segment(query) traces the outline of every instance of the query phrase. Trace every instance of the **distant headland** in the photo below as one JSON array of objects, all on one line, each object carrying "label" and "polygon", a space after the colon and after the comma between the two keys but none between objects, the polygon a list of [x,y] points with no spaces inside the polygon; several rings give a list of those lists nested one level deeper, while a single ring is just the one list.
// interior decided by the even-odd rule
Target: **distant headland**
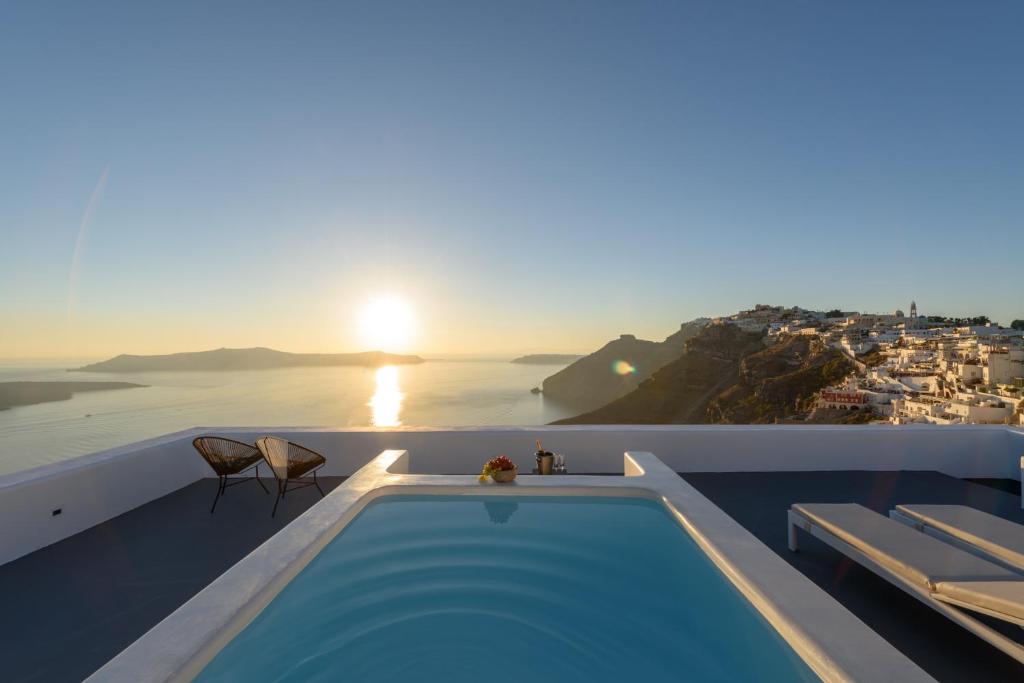
[{"label": "distant headland", "polygon": [[531,354],[515,358],[510,362],[520,364],[547,365],[567,365],[583,357],[581,354]]},{"label": "distant headland", "polygon": [[75,393],[97,391],[137,388],[145,387],[146,385],[123,382],[96,382],[56,381],[13,381],[9,382],[0,382],[0,411],[14,407],[33,405],[55,401],[70,400]]},{"label": "distant headland", "polygon": [[220,371],[266,369],[296,367],[352,366],[377,367],[385,365],[416,364],[424,362],[419,356],[392,354],[378,351],[332,354],[306,353],[290,353],[261,347],[245,349],[232,349],[224,348],[208,351],[179,353],[164,355],[131,355],[123,354],[108,360],[69,370],[87,372],[203,371]]}]

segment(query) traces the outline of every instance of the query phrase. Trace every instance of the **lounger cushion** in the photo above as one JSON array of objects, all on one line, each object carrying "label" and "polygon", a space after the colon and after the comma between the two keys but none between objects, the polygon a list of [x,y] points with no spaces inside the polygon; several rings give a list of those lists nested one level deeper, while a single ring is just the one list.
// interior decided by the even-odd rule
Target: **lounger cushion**
[{"label": "lounger cushion", "polygon": [[856,549],[881,566],[899,576],[928,590],[934,590],[935,585],[943,581],[1018,581],[1024,583],[1024,577],[915,530],[857,504],[793,504],[793,510]]},{"label": "lounger cushion", "polygon": [[899,505],[895,508],[905,516],[918,521],[974,546],[1007,563],[1024,570],[1024,526],[970,507],[957,505]]},{"label": "lounger cushion", "polygon": [[1007,582],[1003,581],[986,582],[941,582],[936,585],[936,596],[940,599],[947,597],[962,603],[973,605],[996,612],[1024,620],[1024,582],[1018,581]]}]

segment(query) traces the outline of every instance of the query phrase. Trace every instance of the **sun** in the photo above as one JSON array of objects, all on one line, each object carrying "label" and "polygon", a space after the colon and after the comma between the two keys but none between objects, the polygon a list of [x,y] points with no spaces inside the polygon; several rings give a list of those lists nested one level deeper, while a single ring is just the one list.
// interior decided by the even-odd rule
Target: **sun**
[{"label": "sun", "polygon": [[361,310],[359,321],[360,334],[365,345],[371,350],[389,351],[393,352],[407,350],[414,334],[415,322],[412,309],[403,299],[396,297],[389,296],[372,299]]}]

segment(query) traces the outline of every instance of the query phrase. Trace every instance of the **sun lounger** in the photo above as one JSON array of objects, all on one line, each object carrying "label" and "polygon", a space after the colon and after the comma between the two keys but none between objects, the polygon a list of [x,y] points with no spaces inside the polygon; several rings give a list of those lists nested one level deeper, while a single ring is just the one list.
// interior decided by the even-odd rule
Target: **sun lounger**
[{"label": "sun lounger", "polygon": [[1020,662],[1024,663],[1024,646],[977,619],[971,612],[980,613],[1024,627],[1024,576],[927,535],[856,504],[794,504],[788,512],[789,548],[797,551],[797,529],[801,529],[846,555],[874,573],[900,588]]},{"label": "sun lounger", "polygon": [[960,548],[1018,572],[1024,573],[1024,526],[1005,519],[970,507],[958,505],[909,505],[898,505],[890,513],[891,518]]}]

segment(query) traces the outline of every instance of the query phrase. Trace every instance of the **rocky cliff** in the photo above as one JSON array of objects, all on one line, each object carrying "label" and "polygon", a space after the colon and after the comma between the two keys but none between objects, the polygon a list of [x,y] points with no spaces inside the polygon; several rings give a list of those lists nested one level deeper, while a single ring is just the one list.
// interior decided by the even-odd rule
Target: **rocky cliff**
[{"label": "rocky cliff", "polygon": [[787,337],[767,348],[762,334],[742,332],[737,326],[725,324],[708,326],[685,344],[685,350],[679,357],[660,368],[628,394],[596,410],[562,420],[557,424],[701,424],[739,424],[768,423],[806,414],[811,408],[815,394],[822,388],[840,380],[852,371],[852,365],[842,354],[811,337],[795,336]]},{"label": "rocky cliff", "polygon": [[682,324],[679,330],[661,342],[638,339],[633,335],[624,334],[593,353],[577,360],[572,364],[544,380],[543,389],[545,396],[566,402],[583,409],[596,408],[629,393],[661,367],[675,359],[682,353],[686,342],[700,332],[707,324],[707,320],[701,319]]}]

